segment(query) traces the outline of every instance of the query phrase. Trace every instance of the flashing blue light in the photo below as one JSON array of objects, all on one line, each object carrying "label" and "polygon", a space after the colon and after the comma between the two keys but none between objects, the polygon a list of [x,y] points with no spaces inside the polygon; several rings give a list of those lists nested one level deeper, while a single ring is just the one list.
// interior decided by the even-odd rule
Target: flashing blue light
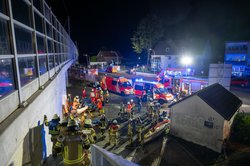
[{"label": "flashing blue light", "polygon": [[135,79],[136,82],[140,82],[143,81],[143,78],[139,78],[141,79]]},{"label": "flashing blue light", "polygon": [[187,72],[191,72],[191,68],[187,68]]}]

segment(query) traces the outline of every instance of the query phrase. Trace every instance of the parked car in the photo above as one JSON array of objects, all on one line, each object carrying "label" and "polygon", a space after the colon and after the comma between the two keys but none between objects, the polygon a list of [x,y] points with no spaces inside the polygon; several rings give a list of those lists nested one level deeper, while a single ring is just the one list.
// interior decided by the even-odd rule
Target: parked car
[{"label": "parked car", "polygon": [[249,84],[249,83],[248,79],[244,78],[232,78],[231,81],[231,85],[239,86],[244,87],[248,86]]}]

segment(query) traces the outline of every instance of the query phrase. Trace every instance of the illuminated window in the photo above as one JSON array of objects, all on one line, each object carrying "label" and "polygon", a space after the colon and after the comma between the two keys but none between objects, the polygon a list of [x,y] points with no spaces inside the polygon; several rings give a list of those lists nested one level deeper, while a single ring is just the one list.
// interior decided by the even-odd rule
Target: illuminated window
[{"label": "illuminated window", "polygon": [[7,23],[7,21],[3,20],[0,19],[0,54],[10,54],[9,36],[8,28]]},{"label": "illuminated window", "polygon": [[50,69],[54,68],[55,64],[54,66],[54,55],[49,55],[49,69],[52,70]]},{"label": "illuminated window", "polygon": [[37,42],[38,54],[42,54],[46,52],[45,49],[44,41],[43,37],[37,36]]},{"label": "illuminated window", "polygon": [[35,29],[40,32],[43,33],[43,27],[42,24],[43,26],[42,22],[42,18],[35,12],[34,11],[35,21]]},{"label": "illuminated window", "polygon": [[17,53],[20,54],[29,54],[34,53],[34,51],[32,43],[32,36],[31,32],[25,30],[17,26],[15,26],[15,33],[16,41]]},{"label": "illuminated window", "polygon": [[39,56],[39,68],[40,72],[39,70],[40,75],[45,74],[43,73],[47,72],[47,68],[46,61],[47,63],[46,58],[46,56],[45,55],[43,56]]},{"label": "illuminated window", "polygon": [[0,12],[6,14],[6,4],[5,0],[0,0]]},{"label": "illuminated window", "polygon": [[30,10],[27,4],[22,0],[14,0],[10,1],[12,2],[12,10],[14,19],[19,21],[20,22],[29,26],[31,25],[30,22]]},{"label": "illuminated window", "polygon": [[25,57],[23,58],[18,58],[19,72],[20,74],[21,86],[23,86],[35,79],[37,76],[36,66],[36,62],[35,57]]},{"label": "illuminated window", "polygon": [[14,83],[13,68],[12,59],[0,59],[0,98],[8,94],[14,90],[15,88]]}]

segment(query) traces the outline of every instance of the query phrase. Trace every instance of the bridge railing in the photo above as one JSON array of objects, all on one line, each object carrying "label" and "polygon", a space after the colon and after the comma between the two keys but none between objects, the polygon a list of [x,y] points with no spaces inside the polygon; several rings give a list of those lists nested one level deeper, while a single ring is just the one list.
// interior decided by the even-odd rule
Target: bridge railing
[{"label": "bridge railing", "polygon": [[129,161],[125,159],[120,156],[114,154],[96,145],[92,144],[91,147],[91,153],[92,165],[95,166],[138,166],[138,165]]}]

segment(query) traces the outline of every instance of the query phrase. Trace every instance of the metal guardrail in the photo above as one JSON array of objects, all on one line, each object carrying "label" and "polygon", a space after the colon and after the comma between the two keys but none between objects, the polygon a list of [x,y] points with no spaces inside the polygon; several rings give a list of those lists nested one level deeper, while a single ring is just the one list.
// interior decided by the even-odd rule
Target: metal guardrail
[{"label": "metal guardrail", "polygon": [[114,154],[94,144],[92,144],[91,147],[91,153],[92,165],[95,166],[138,166],[138,165],[129,161],[125,159],[120,156]]}]

